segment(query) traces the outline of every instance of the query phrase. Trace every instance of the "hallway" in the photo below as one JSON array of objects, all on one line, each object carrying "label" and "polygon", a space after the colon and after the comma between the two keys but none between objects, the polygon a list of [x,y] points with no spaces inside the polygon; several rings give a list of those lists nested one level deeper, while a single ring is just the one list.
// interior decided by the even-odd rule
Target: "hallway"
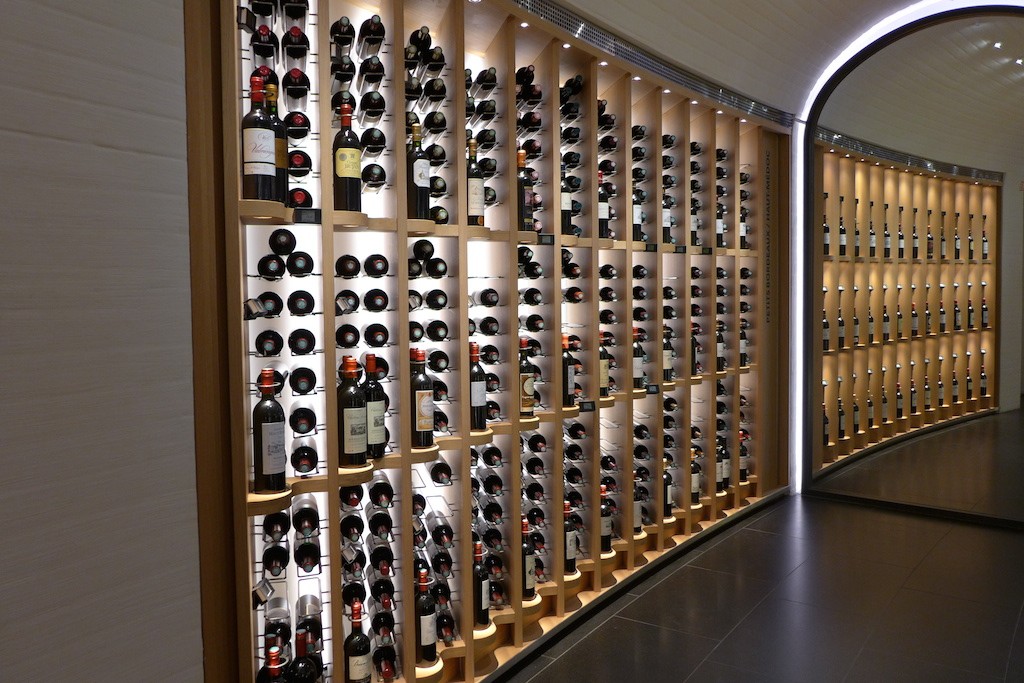
[{"label": "hallway", "polygon": [[565,637],[535,654],[525,668],[504,680],[517,683],[580,681],[595,683],[629,680],[641,675],[649,681],[733,682],[912,681],[1024,681],[1024,638],[1017,636],[1024,599],[1024,536],[1014,532],[836,502],[790,497],[760,512],[682,557],[619,597]]}]

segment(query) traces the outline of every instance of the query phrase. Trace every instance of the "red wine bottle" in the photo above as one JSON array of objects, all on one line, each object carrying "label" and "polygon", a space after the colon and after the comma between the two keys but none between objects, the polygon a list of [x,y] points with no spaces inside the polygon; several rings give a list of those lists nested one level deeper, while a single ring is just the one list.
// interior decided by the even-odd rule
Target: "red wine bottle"
[{"label": "red wine bottle", "polygon": [[408,217],[412,219],[430,219],[430,166],[428,158],[422,148],[420,124],[413,124],[410,144],[407,151],[407,166],[408,170],[407,187]]},{"label": "red wine bottle", "polygon": [[602,554],[603,553],[612,551],[612,504],[611,500],[607,498],[607,489],[605,485],[601,485],[600,490],[600,513],[601,519],[600,523],[601,527],[600,546]]},{"label": "red wine bottle", "polygon": [[474,622],[476,626],[487,626],[490,622],[489,610],[490,606],[490,579],[489,572],[484,564],[482,543],[477,540],[474,544],[474,560],[472,568],[473,584],[473,602]]},{"label": "red wine bottle", "polygon": [[412,349],[410,353],[412,362],[411,385],[412,413],[411,411],[412,444],[413,448],[426,448],[433,445],[433,423],[434,413],[433,390],[432,382],[425,372],[426,354],[423,349]]},{"label": "red wine bottle", "polygon": [[467,173],[468,183],[467,199],[468,203],[468,225],[484,226],[484,183],[483,174],[477,161],[477,140],[469,139],[468,144]]},{"label": "red wine bottle", "polygon": [[529,523],[526,516],[523,515],[521,524],[522,536],[522,551],[523,561],[522,571],[523,575],[522,584],[522,595],[524,600],[532,600],[536,595],[536,557],[534,545],[530,539]]},{"label": "red wine bottle", "polygon": [[254,487],[255,492],[273,492],[282,491],[286,489],[285,466],[287,459],[284,442],[285,434],[284,425],[285,421],[283,408],[274,398],[275,388],[273,368],[263,368],[257,384],[261,398],[254,408],[252,421],[253,431],[253,451],[255,476]]},{"label": "red wine bottle", "polygon": [[534,232],[534,222],[532,198],[534,185],[526,171],[526,150],[517,150],[517,164],[518,172],[517,176],[518,194],[517,198],[518,216],[518,230]]},{"label": "red wine bottle", "polygon": [[533,366],[529,359],[530,352],[528,338],[520,338],[519,380],[520,392],[520,417],[533,417],[535,404],[534,397],[534,377]]},{"label": "red wine bottle", "polygon": [[416,658],[418,664],[432,664],[437,660],[436,633],[436,601],[429,591],[427,571],[424,567],[419,572],[417,586],[416,609]]},{"label": "red wine bottle", "polygon": [[367,397],[358,383],[358,364],[355,358],[345,355],[342,366],[342,380],[337,390],[339,437],[339,467],[358,467],[366,464],[367,452]]},{"label": "red wine bottle", "polygon": [[377,378],[377,357],[373,354],[367,354],[364,361],[365,377],[361,387],[365,396],[366,404],[367,455],[372,459],[384,457],[387,440],[385,422],[385,417],[387,402],[387,397]]},{"label": "red wine bottle", "polygon": [[576,398],[575,393],[575,360],[569,352],[569,334],[562,334],[562,399],[563,407],[574,407]]},{"label": "red wine bottle", "polygon": [[341,211],[361,211],[361,171],[360,166],[361,154],[359,138],[351,129],[352,107],[343,103],[340,108],[340,129],[335,137],[333,145],[334,167],[334,209]]},{"label": "red wine bottle", "polygon": [[277,86],[273,84],[265,84],[267,113],[271,120],[271,127],[274,133],[275,141],[275,166],[276,170],[275,189],[275,200],[284,203],[288,200],[288,166],[287,133],[284,122],[279,118],[277,104],[278,95]]},{"label": "red wine bottle", "polygon": [[470,342],[470,349],[471,418],[471,430],[480,431],[486,429],[486,419],[487,415],[486,406],[486,373],[480,363],[480,352],[479,345],[475,342]]},{"label": "red wine bottle", "polygon": [[345,683],[370,683],[372,676],[371,643],[369,637],[363,632],[362,623],[362,601],[355,601],[352,605],[352,627],[350,635],[344,640],[345,666]]},{"label": "red wine bottle", "polygon": [[280,201],[280,196],[277,192],[277,171],[276,146],[273,119],[264,107],[265,93],[263,79],[257,76],[250,77],[251,109],[241,121],[242,147],[242,198],[275,201]]}]

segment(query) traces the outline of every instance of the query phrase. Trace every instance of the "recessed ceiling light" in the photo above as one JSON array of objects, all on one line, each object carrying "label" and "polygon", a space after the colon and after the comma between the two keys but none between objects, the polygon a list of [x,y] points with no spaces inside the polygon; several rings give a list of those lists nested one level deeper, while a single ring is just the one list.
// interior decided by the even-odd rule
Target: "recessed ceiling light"
[{"label": "recessed ceiling light", "polygon": [[599,61],[599,66],[600,66],[604,67],[608,65],[608,62],[606,61],[601,61],[600,63]]},{"label": "recessed ceiling light", "polygon": [[563,43],[562,46],[563,48],[567,49],[571,47],[572,46],[568,43]]},{"label": "recessed ceiling light", "polygon": [[691,103],[693,105],[697,105],[700,103],[696,100],[692,100]]},{"label": "recessed ceiling light", "polygon": [[1001,49],[1002,47],[1002,43],[998,41],[994,43],[993,47],[996,49]]},{"label": "recessed ceiling light", "polygon": [[747,119],[743,118],[741,118],[740,121],[740,123],[747,123]]},{"label": "recessed ceiling light", "polygon": [[641,79],[641,77],[639,76],[633,76],[632,80],[636,81],[640,81]]},{"label": "recessed ceiling light", "polygon": [[861,162],[865,162],[865,159],[861,158],[860,161]]},{"label": "recessed ceiling light", "polygon": [[667,88],[663,90],[664,95],[665,94],[669,94],[671,93],[670,89],[667,89]]},{"label": "recessed ceiling light", "polygon": [[880,166],[880,162],[876,162],[875,164],[876,166]]},{"label": "recessed ceiling light", "polygon": [[831,153],[835,153],[835,149],[833,148],[828,151]]},{"label": "recessed ceiling light", "polygon": [[1019,58],[1015,60],[1015,63],[1018,65],[1024,65],[1024,58]]},{"label": "recessed ceiling light", "polygon": [[525,22],[521,22],[520,26],[523,28],[527,28],[529,27],[529,23],[524,21]]},{"label": "recessed ceiling light", "polygon": [[720,109],[715,112],[720,115],[724,113],[724,111]]},{"label": "recessed ceiling light", "polygon": [[850,158],[850,154],[848,152],[846,155],[845,153],[845,158]]}]

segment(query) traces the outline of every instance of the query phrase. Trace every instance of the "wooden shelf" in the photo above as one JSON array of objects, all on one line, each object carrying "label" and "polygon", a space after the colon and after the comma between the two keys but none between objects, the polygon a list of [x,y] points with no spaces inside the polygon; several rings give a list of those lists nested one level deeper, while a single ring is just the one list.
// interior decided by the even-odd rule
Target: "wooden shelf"
[{"label": "wooden shelf", "polygon": [[288,225],[293,223],[294,210],[278,202],[261,200],[248,200],[244,199],[239,201],[238,212],[242,224],[251,225]]},{"label": "wooden shelf", "polygon": [[435,443],[434,445],[426,448],[411,448],[409,455],[409,460],[411,463],[418,464],[428,463],[436,460],[440,451],[439,446]]},{"label": "wooden shelf", "polygon": [[360,467],[338,468],[339,485],[344,486],[353,486],[368,482],[372,479],[375,468],[374,462],[370,461],[364,466]]},{"label": "wooden shelf", "polygon": [[284,491],[272,493],[249,493],[247,499],[247,516],[264,515],[279,511],[286,509],[290,506],[293,493],[290,487]]},{"label": "wooden shelf", "polygon": [[469,434],[468,441],[470,445],[481,445],[489,443],[492,441],[495,433],[491,428],[485,428],[484,430],[476,431],[470,431]]}]

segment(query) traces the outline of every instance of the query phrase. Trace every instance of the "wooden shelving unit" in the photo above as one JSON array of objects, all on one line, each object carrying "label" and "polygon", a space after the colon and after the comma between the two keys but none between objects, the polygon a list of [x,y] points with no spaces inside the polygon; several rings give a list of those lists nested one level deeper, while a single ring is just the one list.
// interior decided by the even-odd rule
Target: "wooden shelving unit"
[{"label": "wooden shelving unit", "polygon": [[[313,0],[301,25],[312,45],[305,62],[277,61],[279,77],[295,65],[311,78],[310,96],[282,104],[282,114],[299,109],[310,119],[312,135],[288,143],[312,158],[314,172],[292,181],[313,196],[313,210],[294,210],[263,202],[239,201],[239,140],[230,136],[225,146],[230,310],[268,290],[283,298],[304,288],[316,298],[315,315],[237,320],[230,343],[237,352],[231,370],[234,489],[240,663],[242,680],[252,680],[262,663],[268,604],[250,609],[252,590],[266,578],[295,621],[297,599],[313,592],[322,602],[322,654],[330,680],[344,680],[342,643],[349,628],[345,586],[392,579],[399,681],[479,681],[598,595],[674,547],[786,483],[785,435],[778,427],[786,389],[784,307],[788,136],[774,124],[717,106],[550,26],[511,2]],[[386,169],[387,185],[364,199],[361,213],[333,210],[331,24],[344,15],[357,27],[375,12],[386,26],[383,93],[389,111],[376,125],[388,139],[384,153],[372,160]],[[445,133],[424,140],[445,147],[448,162],[430,169],[448,188],[431,202],[448,210],[449,224],[407,219],[404,111],[404,39],[424,24],[446,56]],[[312,434],[292,434],[291,447],[315,447],[319,461],[312,472],[289,471],[289,491],[267,497],[251,493],[250,421],[256,373],[268,362],[285,372],[308,366],[318,377],[315,393],[282,392],[286,414],[305,406],[318,416]],[[362,358],[370,351],[387,361],[389,453],[363,469],[338,468],[335,372],[345,354]],[[447,584],[458,633],[433,664],[416,666],[413,573],[416,558],[433,561],[433,540],[415,540],[421,523],[429,533],[442,517],[455,531],[451,577],[431,576]],[[279,579],[263,575],[263,516],[289,509],[299,494],[313,494],[319,508],[321,565],[307,575],[291,563]],[[367,502],[370,486],[386,480],[396,492],[390,508],[395,575],[383,578],[366,566],[360,578],[345,569],[353,544],[338,533],[341,520],[355,513],[367,521],[377,510]],[[447,371],[430,373],[446,385],[445,398],[435,402],[448,421],[430,449],[411,448],[408,393],[410,348],[441,349],[451,360]],[[470,538],[492,529],[501,533],[501,549],[485,546],[488,555],[501,559],[503,604],[492,606],[490,626],[473,628]],[[234,25],[236,7],[225,5],[225,126],[234,129],[245,110],[253,61],[248,34]],[[468,225],[466,135],[493,128],[498,144],[478,155],[493,160],[496,172],[485,181],[497,198],[485,211],[485,226]],[[255,269],[273,231],[286,226],[317,265],[310,276],[263,280]],[[470,431],[469,340],[494,348],[499,360],[484,365],[499,387],[486,396],[497,404],[497,417],[482,431]],[[543,152],[528,162],[536,175],[538,231],[519,230],[515,149],[532,138]],[[539,343],[536,416],[519,415],[517,358],[522,334]],[[469,118],[462,73],[495,67],[499,86],[481,98],[495,100],[497,115],[487,122]],[[315,334],[314,353],[266,358],[252,353],[257,334],[273,329],[286,338],[299,327]],[[515,70],[532,64],[542,92],[539,130],[519,129]],[[579,152],[580,163],[565,172],[580,179],[573,235],[560,231],[559,189],[563,154]],[[523,600],[523,555],[519,520],[527,515],[544,570],[535,599]],[[385,277],[336,278],[333,264],[345,253],[362,260],[379,253],[391,264]],[[427,239],[449,268],[442,278],[410,277],[407,262],[417,241]],[[376,287],[392,302],[382,312],[337,312],[331,302],[345,288],[361,296]],[[579,395],[575,406],[562,406],[561,333],[571,334]],[[562,525],[562,501],[569,499],[579,520],[577,572],[565,576],[566,537]],[[615,164],[609,203],[613,236],[599,236],[598,166]],[[558,87],[577,74],[583,76],[579,118],[562,120]],[[599,396],[601,335],[614,336],[611,395]],[[443,289],[449,300],[442,310],[409,310],[407,292]],[[601,553],[601,482],[614,502],[612,551]],[[641,327],[643,387],[632,386],[632,327]],[[411,341],[411,326],[440,320],[448,326],[443,339]],[[362,334],[369,324],[382,324],[391,336],[383,347],[370,348]],[[544,275],[531,279],[520,275],[521,246],[529,249]],[[453,469],[450,485],[435,485],[429,469],[442,460]],[[361,334],[353,348],[331,343],[348,323]],[[352,509],[337,491],[361,486],[362,506]],[[500,495],[474,491],[491,474],[503,482]],[[532,286],[541,292],[543,305],[521,304],[520,292]],[[542,314],[545,328],[526,333],[519,320]],[[498,306],[477,305],[484,287],[498,291]],[[584,290],[582,303],[564,302],[563,292],[574,285]],[[598,120],[598,99],[615,118],[613,126]],[[487,316],[499,322],[497,335],[478,331]],[[561,139],[565,127],[579,127],[578,143]],[[618,138],[614,149],[598,150],[606,135]],[[533,451],[529,438],[540,435],[547,448]],[[271,28],[280,36],[291,23],[278,19]],[[377,599],[366,597],[371,617],[382,607]],[[422,496],[427,509],[414,515],[415,496]],[[368,556],[374,541],[367,532],[361,544]],[[566,480],[571,467],[582,474],[578,484]],[[577,265],[579,275],[566,276],[566,262]],[[716,447],[729,458],[716,464]]]},{"label": "wooden shelving unit", "polygon": [[998,382],[999,210],[1002,188],[996,183],[933,173],[820,143],[816,149],[822,170],[817,212],[824,223],[815,236],[817,299],[822,318],[814,328],[816,392],[813,405],[822,406],[814,423],[814,471],[898,437],[929,427],[976,416],[997,409]]}]

